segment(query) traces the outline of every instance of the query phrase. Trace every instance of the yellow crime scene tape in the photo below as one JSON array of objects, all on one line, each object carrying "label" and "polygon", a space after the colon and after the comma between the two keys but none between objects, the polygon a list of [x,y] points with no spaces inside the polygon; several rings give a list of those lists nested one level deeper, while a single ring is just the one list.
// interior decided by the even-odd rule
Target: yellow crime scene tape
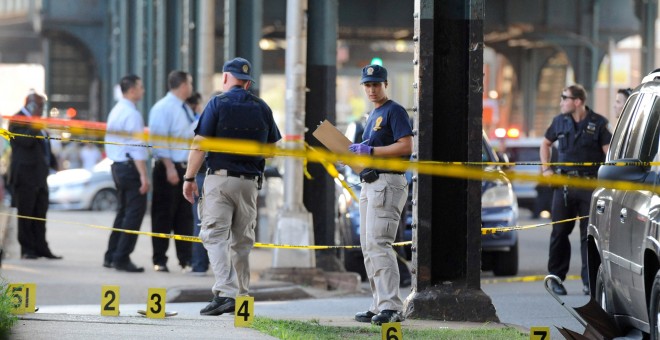
[{"label": "yellow crime scene tape", "polygon": [[[502,283],[525,282],[530,282],[543,281],[548,274],[543,275],[532,275],[516,277],[508,278],[488,279],[484,279],[480,280],[481,284],[495,284]],[[565,281],[572,280],[581,280],[581,276],[577,275],[567,275]]]},{"label": "yellow crime scene tape", "polygon": [[[163,238],[184,241],[202,243],[199,237],[183,235],[159,233],[121,229],[86,223],[53,219],[48,219],[22,215],[6,213],[0,212],[0,215],[25,219],[47,222],[47,221],[66,224],[84,226],[98,229],[152,237]],[[360,248],[360,246],[354,245],[289,245],[266,243],[260,243],[256,242],[254,245],[255,248],[300,249],[319,250]],[[411,241],[393,243],[393,246],[399,246],[412,245]]]},{"label": "yellow crime scene tape", "polygon": [[[278,147],[272,144],[263,144],[259,142],[224,138],[206,138],[194,148],[182,147],[178,148],[167,145],[113,143],[95,140],[49,137],[15,133],[0,128],[0,135],[8,140],[17,137],[60,140],[73,142],[137,146],[149,148],[196,149],[205,151],[267,156],[297,157],[309,161],[321,163],[332,177],[339,180],[342,186],[357,200],[356,196],[350,186],[341,178],[333,163],[340,162],[350,165],[399,171],[407,171],[412,170],[422,174],[474,180],[501,180],[501,173],[488,171],[476,166],[499,165],[543,164],[548,165],[586,165],[610,164],[622,166],[633,164],[620,162],[608,163],[603,162],[541,163],[461,162],[423,161],[413,162],[397,159],[355,155],[351,153],[338,154],[310,147],[295,149]],[[620,181],[607,181],[558,175],[546,176],[522,173],[506,172],[507,178],[513,181],[527,181],[556,186],[567,185],[580,188],[591,189],[602,186],[622,190],[637,190],[658,191],[654,186]],[[192,140],[153,135],[146,133],[126,133],[113,131],[112,134],[126,136],[137,140],[157,142],[169,144],[191,144]],[[51,126],[43,122],[34,123],[28,122],[18,122],[22,124],[30,124],[41,129],[50,127],[63,128],[72,133],[100,137],[108,132],[98,128],[88,129],[83,127]],[[587,218],[583,216],[562,221],[526,226],[513,226],[482,229],[482,235],[508,231],[528,229]],[[151,233],[96,226],[104,229],[172,239],[199,242],[198,238],[190,236]],[[324,249],[355,247],[359,246],[307,246],[259,244],[254,247]],[[660,165],[660,162],[638,162],[633,165]]]}]

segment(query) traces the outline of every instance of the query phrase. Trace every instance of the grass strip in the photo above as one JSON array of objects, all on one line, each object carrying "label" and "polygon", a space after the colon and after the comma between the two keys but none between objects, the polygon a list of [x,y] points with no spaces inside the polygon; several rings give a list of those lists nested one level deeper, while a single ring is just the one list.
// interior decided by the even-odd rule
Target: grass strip
[{"label": "grass strip", "polygon": [[[316,319],[306,321],[278,320],[262,317],[255,317],[252,328],[279,339],[317,339],[321,340],[348,339],[380,339],[381,327],[373,325],[366,327],[339,327],[323,325]],[[529,335],[525,334],[514,328],[506,327],[504,328],[492,328],[450,329],[402,329],[403,339],[427,339],[476,340],[480,339],[495,340],[528,339]]]},{"label": "grass strip", "polygon": [[1,282],[0,285],[0,339],[4,339],[8,338],[11,329],[17,321],[17,317],[11,313],[12,307],[12,300],[10,295],[8,291],[8,284],[5,282]]}]

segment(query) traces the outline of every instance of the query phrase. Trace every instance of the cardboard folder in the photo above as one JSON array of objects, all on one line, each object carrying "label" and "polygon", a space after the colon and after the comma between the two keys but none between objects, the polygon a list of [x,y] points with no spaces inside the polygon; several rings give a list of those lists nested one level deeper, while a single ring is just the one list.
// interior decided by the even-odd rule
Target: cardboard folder
[{"label": "cardboard folder", "polygon": [[[319,141],[328,149],[333,153],[342,154],[347,154],[351,153],[348,148],[353,143],[331,123],[327,120],[324,120],[312,134]],[[365,168],[357,166],[351,166],[351,167],[355,173],[359,173]]]}]

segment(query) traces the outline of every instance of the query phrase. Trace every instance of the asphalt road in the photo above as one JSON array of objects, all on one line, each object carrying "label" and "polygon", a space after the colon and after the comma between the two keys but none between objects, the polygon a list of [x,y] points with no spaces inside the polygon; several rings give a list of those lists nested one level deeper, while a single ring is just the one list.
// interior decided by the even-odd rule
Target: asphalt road
[{"label": "asphalt road", "polygon": [[[177,271],[177,262],[173,245],[169,251],[171,274],[157,273],[150,268],[152,247],[149,237],[140,236],[132,258],[135,263],[146,267],[146,272],[141,274],[123,273],[101,266],[109,232],[84,225],[111,226],[114,213],[50,211],[48,217],[48,239],[54,253],[64,256],[64,260],[58,261],[42,259],[34,260],[6,259],[0,272],[0,276],[10,282],[38,282],[37,300],[42,312],[55,314],[65,306],[68,313],[98,313],[101,284],[113,284],[122,286],[120,303],[138,306],[147,299],[147,288],[160,287],[171,289],[179,287],[211,287],[213,280],[211,276],[193,277]],[[491,297],[501,322],[520,325],[528,329],[533,326],[563,326],[579,332],[584,330],[577,321],[546,292],[541,281],[531,282],[512,282],[498,281],[489,271],[482,275],[482,289]],[[330,313],[351,314],[367,305],[369,300],[368,288],[365,284],[361,293],[340,297],[331,297],[297,302],[293,309],[284,302],[258,302],[255,309],[267,316],[286,318],[308,318],[321,312]],[[550,225],[520,232],[520,267],[519,276],[536,275],[545,275],[550,229]],[[581,294],[581,281],[573,280],[566,283],[569,295],[563,299],[570,306],[576,307],[585,304],[589,298]],[[271,266],[269,250],[255,250],[251,259],[254,280],[258,282],[258,272]],[[574,255],[572,259],[569,275],[579,275],[580,260],[578,239],[579,233],[577,227],[571,236]],[[198,315],[199,310],[205,303],[176,304],[180,315]],[[522,210],[519,225],[541,223],[545,220],[528,220],[529,212]],[[150,230],[150,216],[146,216],[142,230]],[[552,338],[560,338],[559,332],[553,329]],[[339,307],[318,309],[322,305]],[[402,291],[403,297],[407,296],[407,291]]]},{"label": "asphalt road", "polygon": [[[584,329],[579,322],[572,317],[567,310],[558,303],[545,289],[542,281],[526,282],[497,282],[497,279],[508,279],[494,277],[491,272],[484,272],[482,276],[482,289],[491,297],[501,322],[520,325],[528,329],[534,326],[551,326],[552,338],[563,338],[554,326],[564,327],[581,333]],[[519,232],[519,272],[517,277],[540,275],[547,276],[547,264],[550,235],[552,227],[548,225]],[[578,279],[564,282],[569,295],[560,298],[570,307],[578,307],[588,303],[589,297],[582,294],[582,282]],[[579,276],[580,272],[581,260],[579,244],[579,228],[577,224],[570,236],[572,253],[569,275]],[[519,225],[530,225],[550,222],[546,219],[529,220],[530,212],[521,208]]]}]

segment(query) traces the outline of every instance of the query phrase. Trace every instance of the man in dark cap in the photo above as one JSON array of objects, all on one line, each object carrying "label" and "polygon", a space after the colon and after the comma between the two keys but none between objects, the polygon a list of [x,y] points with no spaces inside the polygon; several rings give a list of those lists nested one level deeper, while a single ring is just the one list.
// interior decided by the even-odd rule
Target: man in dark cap
[{"label": "man in dark cap", "polygon": [[[360,196],[360,240],[366,271],[372,291],[373,301],[368,311],[356,313],[355,319],[360,322],[369,322],[379,325],[386,323],[403,321],[403,304],[399,294],[400,275],[395,254],[392,245],[397,234],[397,229],[407,197],[408,183],[403,172],[396,172],[391,170],[366,168],[360,174],[362,185]],[[388,98],[386,92],[387,84],[387,70],[379,65],[368,65],[362,69],[361,83],[369,100],[375,107],[368,117],[363,135],[363,143],[350,145],[348,150],[359,155],[369,155],[379,157],[397,157],[408,161],[412,152],[412,129],[408,114],[402,106]]]},{"label": "man in dark cap", "polygon": [[[215,278],[215,283],[212,289],[215,298],[199,313],[203,315],[220,315],[224,313],[234,313],[236,296],[248,295],[250,274],[249,263],[249,255],[254,243],[254,232],[257,216],[257,190],[260,189],[265,163],[264,156],[247,156],[209,151],[206,157],[207,173],[198,207],[201,223],[200,237],[206,249]],[[195,177],[204,159],[204,151],[197,148],[206,138],[231,138],[262,143],[275,143],[282,138],[274,121],[271,109],[265,102],[248,91],[253,80],[251,76],[251,64],[243,58],[235,58],[226,62],[223,67],[223,93],[212,98],[205,108],[195,132],[195,136],[188,160],[188,165],[184,177],[183,194],[192,204],[194,197],[199,195]]]}]

